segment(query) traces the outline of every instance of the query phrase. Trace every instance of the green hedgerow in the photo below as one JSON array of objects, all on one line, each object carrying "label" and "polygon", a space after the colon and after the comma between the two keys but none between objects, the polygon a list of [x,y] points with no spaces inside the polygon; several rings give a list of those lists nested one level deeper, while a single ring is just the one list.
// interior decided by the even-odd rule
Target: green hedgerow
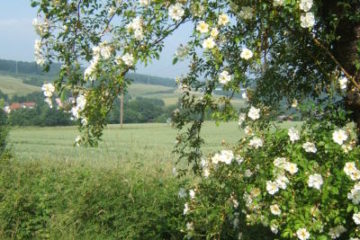
[{"label": "green hedgerow", "polygon": [[123,176],[117,169],[108,170],[100,168],[91,168],[64,163],[47,165],[43,163],[22,163],[11,160],[0,169],[0,239],[182,239],[184,234],[180,231],[182,207],[178,200],[178,191],[182,183],[177,179],[161,176],[151,177],[147,176],[141,177],[132,171]]}]

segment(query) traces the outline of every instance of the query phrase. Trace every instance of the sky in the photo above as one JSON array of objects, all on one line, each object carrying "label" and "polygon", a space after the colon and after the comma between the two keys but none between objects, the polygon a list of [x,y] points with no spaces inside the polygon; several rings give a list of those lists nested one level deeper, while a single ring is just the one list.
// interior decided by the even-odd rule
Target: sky
[{"label": "sky", "polygon": [[[37,37],[32,25],[33,18],[36,17],[36,9],[30,7],[30,0],[0,0],[1,4],[0,13],[0,59],[16,60],[21,61],[34,61],[34,42]],[[187,63],[179,63],[175,65],[172,65],[172,60],[175,52],[180,43],[186,43],[186,37],[190,35],[191,30],[189,26],[182,26],[173,35],[166,39],[165,45],[159,61],[155,61],[148,67],[138,66],[136,72],[157,76],[174,78],[187,72]]]}]

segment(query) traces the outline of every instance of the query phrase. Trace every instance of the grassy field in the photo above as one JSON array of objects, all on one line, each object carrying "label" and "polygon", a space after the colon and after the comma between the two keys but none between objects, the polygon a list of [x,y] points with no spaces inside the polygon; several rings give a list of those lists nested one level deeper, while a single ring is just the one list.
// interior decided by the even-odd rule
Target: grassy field
[{"label": "grassy field", "polygon": [[[10,132],[9,142],[14,158],[9,162],[1,162],[0,175],[0,239],[144,239],[183,239],[184,218],[183,213],[184,199],[178,199],[179,188],[187,186],[187,178],[177,179],[171,174],[176,157],[171,152],[175,142],[176,130],[165,124],[129,124],[120,129],[118,125],[111,125],[105,130],[103,140],[98,148],[73,147],[73,142],[78,133],[75,127],[30,128],[13,128]],[[216,128],[215,123],[207,122],[202,135],[209,140],[205,148],[207,152],[222,148],[221,143],[223,139],[230,144],[235,143],[241,135],[236,123],[228,123]]]},{"label": "grassy field", "polygon": [[[103,140],[98,148],[73,147],[73,142],[78,133],[76,127],[48,127],[42,128],[38,127],[18,128],[11,129],[10,134],[10,144],[16,157],[20,160],[37,160],[47,159],[65,161],[69,161],[74,160],[82,162],[86,162],[101,166],[117,164],[123,164],[127,162],[138,162],[142,164],[150,161],[155,164],[167,162],[171,162],[175,157],[171,152],[175,143],[176,130],[166,124],[128,124],[122,129],[117,125],[111,125],[107,127],[104,133]],[[216,150],[221,148],[221,143],[224,139],[227,144],[234,144],[241,137],[242,131],[239,130],[236,123],[226,123],[222,124],[218,127],[212,122],[206,122],[203,134],[204,138],[208,141],[204,149],[207,152]]]},{"label": "grassy field", "polygon": [[[162,99],[165,103],[166,106],[173,105],[177,104],[180,93],[176,88],[168,87],[159,85],[143,84],[137,83],[129,85],[128,93],[134,98],[138,97],[151,98]],[[22,79],[10,76],[0,75],[0,90],[5,93],[9,95],[10,97],[16,94],[21,96],[37,91],[41,91],[40,87],[29,85],[23,83]],[[243,107],[244,101],[240,99],[234,99],[232,102],[236,108]]]},{"label": "grassy field", "polygon": [[[109,125],[105,130],[102,140],[97,148],[83,147],[73,147],[75,137],[79,134],[76,127],[23,127],[19,128],[15,127],[11,129],[10,134],[9,143],[16,157],[20,160],[37,160],[47,159],[65,161],[75,160],[103,166],[110,163],[139,162],[147,162],[151,161],[160,162],[165,162],[173,160],[176,156],[172,155],[172,150],[175,144],[175,138],[178,131],[167,124],[156,123],[152,124],[125,124],[122,130],[119,125]],[[205,122],[202,135],[206,142],[203,149],[205,153],[213,152],[224,148],[233,146],[243,136],[243,131],[239,129],[236,122],[222,123],[217,127],[214,122]],[[284,122],[281,126],[286,128],[298,124],[291,122]],[[225,146],[221,145],[224,141]]]},{"label": "grassy field", "polygon": [[[179,199],[178,194],[180,188],[188,188],[188,184],[193,181],[192,175],[182,178],[173,178],[172,171],[176,157],[171,153],[177,131],[166,124],[129,124],[120,129],[118,125],[111,125],[105,130],[103,140],[98,148],[73,147],[73,142],[78,133],[75,127],[63,127],[41,128],[37,127],[21,128],[14,128],[10,130],[9,144],[14,157],[9,160],[0,158],[0,239],[103,239],[184,239],[186,220],[183,214],[185,199]],[[203,136],[207,142],[203,150],[207,153],[221,149],[229,148],[239,140],[243,133],[238,127],[236,122],[224,123],[218,127],[212,122],[207,122],[204,127]],[[288,127],[298,123],[285,122],[281,127]],[[225,140],[225,146],[221,144]]]},{"label": "grassy field", "polygon": [[26,84],[23,83],[22,79],[16,78],[9,76],[4,75],[0,75],[0,90],[6,94],[10,96],[12,96],[16,94],[19,95],[25,95],[36,91],[40,91],[40,88],[38,87]]}]

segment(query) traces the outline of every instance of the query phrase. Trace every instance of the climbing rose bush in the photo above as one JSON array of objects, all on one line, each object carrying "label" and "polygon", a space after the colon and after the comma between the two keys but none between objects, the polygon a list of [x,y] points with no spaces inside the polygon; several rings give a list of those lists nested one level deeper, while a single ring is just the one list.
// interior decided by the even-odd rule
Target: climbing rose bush
[{"label": "climbing rose bush", "polygon": [[[358,239],[360,235],[360,213],[359,209],[360,197],[360,148],[355,146],[357,137],[354,124],[335,125],[332,120],[310,121],[286,129],[270,126],[263,131],[264,118],[260,112],[255,111],[256,107],[249,107],[248,116],[240,126],[252,127],[252,133],[245,136],[233,150],[225,149],[203,159],[201,163],[202,175],[198,182],[191,187],[195,193],[193,198],[185,199],[184,217],[185,223],[191,223],[191,228],[187,229],[188,237],[195,239],[205,237],[209,239],[298,239],[302,240],[313,239]],[[257,145],[253,144],[254,139],[262,143]]]}]

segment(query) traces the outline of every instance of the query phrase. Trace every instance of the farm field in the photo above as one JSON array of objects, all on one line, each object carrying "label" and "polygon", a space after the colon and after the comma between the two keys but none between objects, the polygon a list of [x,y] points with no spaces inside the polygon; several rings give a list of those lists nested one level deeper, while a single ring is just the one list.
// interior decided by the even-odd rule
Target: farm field
[{"label": "farm field", "polygon": [[[70,162],[73,164],[87,165],[92,167],[111,168],[115,166],[136,165],[150,169],[155,166],[172,167],[177,157],[172,152],[174,146],[177,130],[167,124],[155,123],[153,124],[125,124],[122,130],[119,125],[109,125],[104,132],[103,138],[98,147],[93,148],[89,147],[74,147],[74,140],[78,133],[76,127],[32,127],[12,128],[10,132],[9,145],[11,146],[14,156],[20,161],[25,161],[44,162],[49,165],[52,162],[65,163]],[[236,122],[222,123],[217,127],[214,122],[206,122],[203,130],[202,135],[206,142],[203,148],[204,152],[208,154],[226,148],[232,148],[244,133],[239,129]],[[280,126],[287,127],[298,124],[299,123],[285,122]]]},{"label": "farm field", "polygon": [[[76,127],[38,127],[12,128],[10,132],[10,144],[16,157],[20,160],[39,160],[46,159],[66,161],[75,160],[73,161],[89,162],[96,165],[105,165],[111,163],[123,163],[128,161],[137,162],[159,161],[162,162],[175,159],[171,152],[175,142],[176,130],[167,124],[126,124],[122,130],[119,125],[109,125],[104,132],[103,140],[97,148],[75,147],[73,145],[74,140],[78,133]],[[206,122],[203,134],[204,138],[208,141],[204,149],[208,152],[221,149],[221,143],[224,139],[227,144],[234,144],[241,137],[242,133],[235,122],[228,123],[224,123],[217,127],[214,122]]]},{"label": "farm field", "polygon": [[[138,83],[134,83],[129,86],[128,93],[133,99],[137,97],[150,98],[159,99],[163,100],[166,106],[173,105],[177,104],[180,93],[178,89],[176,88],[158,85]],[[33,92],[37,92],[42,91],[40,87],[27,84],[23,83],[22,79],[18,77],[3,75],[0,74],[0,90],[11,97],[16,94],[16,95],[23,96]],[[245,102],[241,99],[233,99],[233,103],[236,108],[240,108]]]},{"label": "farm field", "polygon": [[0,75],[0,90],[4,93],[10,96],[10,97],[16,94],[22,96],[33,92],[40,91],[40,88],[38,87],[23,83],[22,79],[4,75]]}]

